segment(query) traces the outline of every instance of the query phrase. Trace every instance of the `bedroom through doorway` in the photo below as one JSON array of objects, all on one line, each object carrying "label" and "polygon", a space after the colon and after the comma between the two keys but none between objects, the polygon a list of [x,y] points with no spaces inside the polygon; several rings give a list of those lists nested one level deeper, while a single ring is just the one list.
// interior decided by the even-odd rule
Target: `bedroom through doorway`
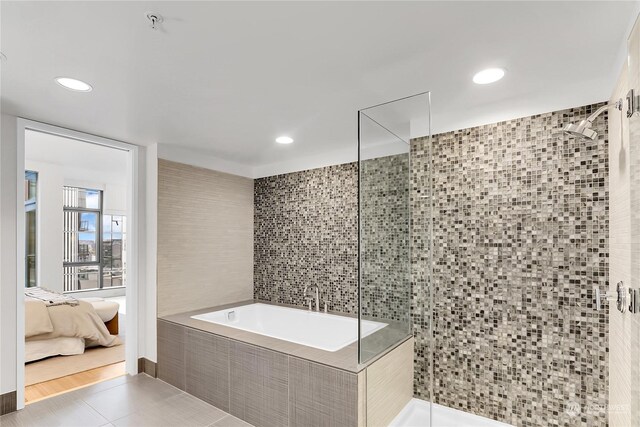
[{"label": "bedroom through doorway", "polygon": [[24,303],[25,311],[24,346],[24,400],[27,404],[126,374],[125,348],[127,344],[126,319],[128,315],[126,294],[130,273],[127,263],[131,228],[129,183],[130,153],[126,150],[26,128],[24,138],[24,261]]}]

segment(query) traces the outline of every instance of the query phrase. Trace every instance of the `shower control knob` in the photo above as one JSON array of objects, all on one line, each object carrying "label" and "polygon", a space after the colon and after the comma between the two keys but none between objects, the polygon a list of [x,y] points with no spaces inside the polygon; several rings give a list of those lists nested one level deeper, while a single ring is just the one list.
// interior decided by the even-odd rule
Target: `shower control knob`
[{"label": "shower control knob", "polygon": [[628,308],[629,312],[634,314],[639,312],[638,311],[638,290],[629,288],[631,289],[628,290],[629,294],[629,304]]},{"label": "shower control knob", "polygon": [[621,281],[617,283],[616,287],[617,297],[617,301],[616,305],[618,310],[622,313],[626,312],[627,306],[627,295],[625,291],[624,286],[622,281]]},{"label": "shower control knob", "polygon": [[627,115],[626,113],[627,118],[631,118],[635,114],[640,113],[640,94],[639,96],[633,88],[626,94],[627,106]]}]

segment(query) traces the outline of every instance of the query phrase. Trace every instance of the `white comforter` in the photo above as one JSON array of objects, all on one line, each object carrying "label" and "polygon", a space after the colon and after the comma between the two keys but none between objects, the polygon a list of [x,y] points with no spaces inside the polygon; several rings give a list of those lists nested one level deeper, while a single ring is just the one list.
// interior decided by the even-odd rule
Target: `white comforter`
[{"label": "white comforter", "polygon": [[43,301],[25,297],[25,337],[27,342],[45,340],[63,337],[83,338],[86,346],[98,345],[108,347],[121,343],[116,336],[111,336],[104,323],[96,313],[92,305],[82,300],[77,306],[65,305],[58,305],[47,307]]}]

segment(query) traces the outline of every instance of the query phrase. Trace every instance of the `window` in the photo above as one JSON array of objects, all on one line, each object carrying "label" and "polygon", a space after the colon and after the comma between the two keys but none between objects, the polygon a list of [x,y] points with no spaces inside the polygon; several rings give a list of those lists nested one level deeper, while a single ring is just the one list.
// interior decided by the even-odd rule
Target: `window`
[{"label": "window", "polygon": [[92,289],[101,289],[111,287],[125,286],[125,225],[126,221],[124,216],[108,215],[103,215],[103,191],[64,186],[64,258],[63,262],[64,276],[64,292]]},{"label": "window", "polygon": [[126,217],[121,215],[103,215],[102,262],[102,268],[103,288],[111,287],[124,286],[125,282],[125,274],[126,270],[125,266],[126,254]]},{"label": "window", "polygon": [[36,266],[37,258],[37,187],[38,173],[33,171],[25,171],[25,192],[24,196],[25,202],[25,215],[26,235],[25,250],[26,248],[25,259],[25,287],[33,287],[37,286],[37,270]]}]

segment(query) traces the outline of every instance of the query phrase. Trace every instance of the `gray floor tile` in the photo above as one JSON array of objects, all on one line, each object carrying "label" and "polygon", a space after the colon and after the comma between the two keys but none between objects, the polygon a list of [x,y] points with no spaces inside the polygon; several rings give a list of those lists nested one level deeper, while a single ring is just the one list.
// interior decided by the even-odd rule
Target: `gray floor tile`
[{"label": "gray floor tile", "polygon": [[52,427],[56,426],[73,427],[96,427],[106,425],[108,421],[92,408],[81,400],[62,395],[28,405],[25,409],[0,417],[0,425],[3,427],[37,427],[41,426]]},{"label": "gray floor tile", "polygon": [[161,427],[165,426],[170,427],[176,426],[187,427],[206,427],[224,418],[227,413],[204,402],[190,395],[184,393],[145,407],[123,418],[113,421],[113,424],[117,427],[142,427],[146,426],[153,427]]},{"label": "gray floor tile", "polygon": [[27,406],[24,410],[0,417],[0,427],[72,427],[159,426],[202,427],[210,426],[226,418],[229,424],[215,424],[232,427],[249,426],[221,410],[162,381],[143,375],[124,377],[98,384],[94,387],[90,387],[47,399]]},{"label": "gray floor tile", "polygon": [[109,421],[113,421],[124,417],[149,406],[167,399],[182,393],[181,391],[174,387],[161,381],[145,376],[138,375],[133,379],[121,385],[83,397],[84,401]]},{"label": "gray floor tile", "polygon": [[66,395],[73,396],[78,398],[82,398],[94,393],[106,390],[123,384],[129,381],[135,380],[137,378],[134,376],[125,375],[106,381],[105,381],[75,390],[66,394]]},{"label": "gray floor tile", "polygon": [[211,427],[252,427],[252,425],[246,422],[231,415],[228,415],[211,425]]}]

